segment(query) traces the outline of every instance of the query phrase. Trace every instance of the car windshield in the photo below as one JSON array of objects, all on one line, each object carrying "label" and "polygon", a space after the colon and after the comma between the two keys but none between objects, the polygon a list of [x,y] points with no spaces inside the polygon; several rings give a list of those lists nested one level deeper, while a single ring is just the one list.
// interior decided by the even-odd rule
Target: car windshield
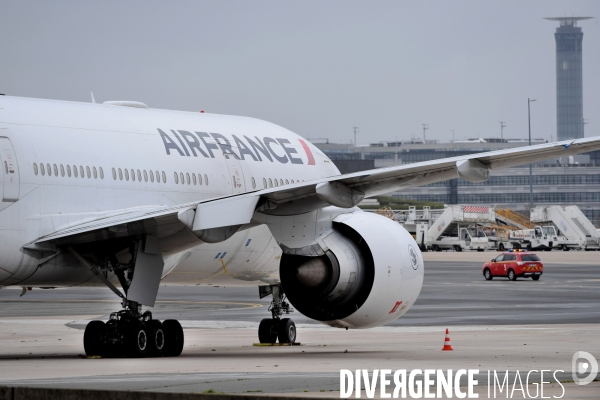
[{"label": "car windshield", "polygon": [[554,227],[548,226],[542,228],[544,233],[544,234],[549,235],[556,235]]},{"label": "car windshield", "polygon": [[539,257],[536,255],[533,254],[525,255],[526,254],[522,255],[522,261],[541,261]]},{"label": "car windshield", "polygon": [[472,238],[485,238],[486,236],[484,232],[480,229],[472,228],[468,228],[469,233]]}]

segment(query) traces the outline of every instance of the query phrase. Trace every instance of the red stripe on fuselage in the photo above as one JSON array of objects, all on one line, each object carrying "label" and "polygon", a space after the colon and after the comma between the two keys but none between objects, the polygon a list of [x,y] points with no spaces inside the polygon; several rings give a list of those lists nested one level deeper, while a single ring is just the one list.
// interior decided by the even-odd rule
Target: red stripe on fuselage
[{"label": "red stripe on fuselage", "polygon": [[315,165],[315,159],[309,147],[303,140],[299,139],[299,141],[306,153],[308,158],[308,165]]}]

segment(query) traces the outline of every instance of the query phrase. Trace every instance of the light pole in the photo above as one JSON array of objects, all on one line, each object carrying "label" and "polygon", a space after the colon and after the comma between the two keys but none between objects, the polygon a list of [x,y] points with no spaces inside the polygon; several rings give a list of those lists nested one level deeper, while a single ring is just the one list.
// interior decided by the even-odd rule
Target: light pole
[{"label": "light pole", "polygon": [[[530,162],[529,167],[529,172],[530,194],[530,212],[533,207],[533,186],[532,169],[532,165]],[[529,142],[529,146],[531,146],[531,128],[530,109],[530,103],[536,101],[535,99],[529,99],[528,97],[528,120]]]}]

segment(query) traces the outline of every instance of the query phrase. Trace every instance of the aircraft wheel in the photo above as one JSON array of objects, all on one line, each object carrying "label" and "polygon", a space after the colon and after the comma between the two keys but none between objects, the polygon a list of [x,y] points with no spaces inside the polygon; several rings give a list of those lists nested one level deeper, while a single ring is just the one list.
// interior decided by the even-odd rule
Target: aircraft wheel
[{"label": "aircraft wheel", "polygon": [[278,333],[279,343],[295,343],[296,339],[296,328],[295,324],[292,319],[287,318],[279,320]]},{"label": "aircraft wheel", "polygon": [[165,345],[165,336],[164,332],[163,325],[160,321],[156,320],[151,320],[146,323],[148,330],[148,345],[149,343],[148,355],[154,357],[158,357],[162,356],[164,351]]},{"label": "aircraft wheel", "polygon": [[102,321],[96,321],[98,320],[89,322],[87,325],[84,332],[84,346],[85,352],[87,356],[102,356],[104,352],[104,348],[103,337],[105,333],[106,329],[105,323]]},{"label": "aircraft wheel", "polygon": [[149,348],[148,329],[145,323],[137,320],[126,321],[124,328],[124,345],[125,355],[129,357],[145,357],[148,353]]},{"label": "aircraft wheel", "polygon": [[261,343],[276,343],[278,335],[278,326],[277,322],[270,318],[265,319],[261,320],[258,331],[259,341]]},{"label": "aircraft wheel", "polygon": [[484,275],[485,279],[489,281],[493,279],[493,276],[490,270],[491,269],[486,268],[484,272]]},{"label": "aircraft wheel", "polygon": [[162,323],[165,340],[165,344],[163,352],[164,356],[176,357],[180,355],[183,349],[184,341],[184,333],[180,323],[176,320],[166,320]]}]

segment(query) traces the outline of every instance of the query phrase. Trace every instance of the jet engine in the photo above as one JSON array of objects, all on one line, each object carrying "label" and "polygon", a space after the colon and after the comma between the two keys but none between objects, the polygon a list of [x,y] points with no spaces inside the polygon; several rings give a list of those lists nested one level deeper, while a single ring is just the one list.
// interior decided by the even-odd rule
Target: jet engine
[{"label": "jet engine", "polygon": [[424,270],[422,256],[417,244],[410,234],[398,223],[377,214],[356,211],[339,215],[333,219],[331,232],[317,239],[317,250],[312,254],[285,248],[280,265],[280,277],[282,286],[289,301],[298,311],[310,318],[335,327],[348,328],[367,328],[384,325],[398,318],[405,313],[416,300],[422,286]]}]

